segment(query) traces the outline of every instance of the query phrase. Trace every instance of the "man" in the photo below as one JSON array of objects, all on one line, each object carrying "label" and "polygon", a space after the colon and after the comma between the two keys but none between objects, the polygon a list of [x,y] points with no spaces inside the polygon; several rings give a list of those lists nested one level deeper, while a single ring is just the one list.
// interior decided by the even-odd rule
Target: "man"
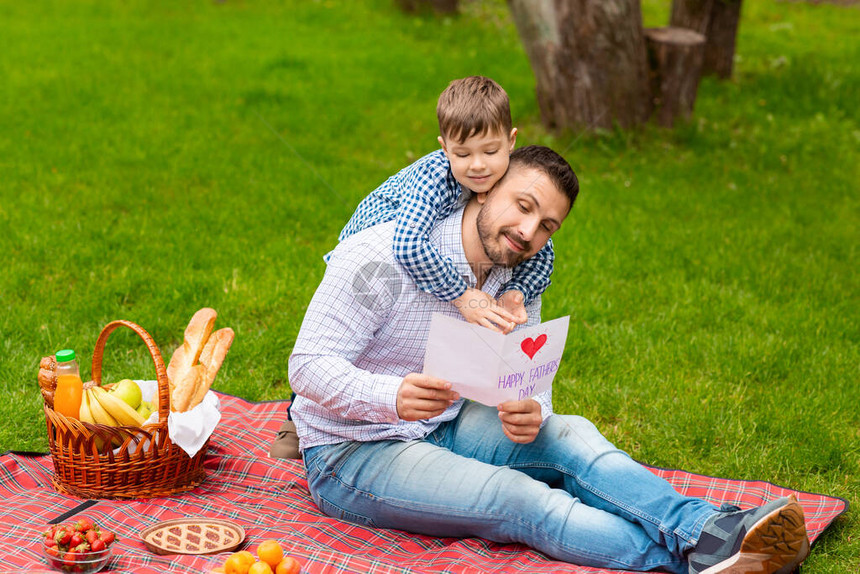
[{"label": "man", "polygon": [[[390,248],[393,225],[381,224],[345,240],[332,253],[325,276],[309,306],[289,363],[290,385],[298,395],[292,409],[312,495],[319,508],[328,515],[372,527],[395,528],[436,536],[479,536],[496,542],[522,542],[556,559],[578,564],[617,569],[702,573],[729,572],[790,572],[809,552],[802,509],[793,499],[779,499],[755,510],[717,509],[704,501],[679,495],[672,487],[610,444],[589,421],[577,416],[553,415],[549,391],[532,399],[507,402],[493,408],[460,399],[447,382],[421,374],[426,339],[432,312],[458,317],[458,311],[419,290],[395,262]],[[578,192],[578,181],[566,161],[546,147],[530,146],[514,151],[507,174],[481,201],[474,197],[432,231],[429,242],[454,264],[469,285],[496,297],[511,274],[511,267],[537,253],[566,218]],[[540,323],[539,297],[527,307],[528,325]]]}]

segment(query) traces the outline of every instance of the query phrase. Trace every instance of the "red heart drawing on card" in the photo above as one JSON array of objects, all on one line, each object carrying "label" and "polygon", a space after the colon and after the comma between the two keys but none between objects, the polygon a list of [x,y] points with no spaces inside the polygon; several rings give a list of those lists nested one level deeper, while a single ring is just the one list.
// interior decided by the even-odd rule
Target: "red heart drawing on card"
[{"label": "red heart drawing on card", "polygon": [[546,334],[542,334],[535,339],[529,338],[524,339],[521,343],[521,350],[531,359],[546,342],[547,338]]}]

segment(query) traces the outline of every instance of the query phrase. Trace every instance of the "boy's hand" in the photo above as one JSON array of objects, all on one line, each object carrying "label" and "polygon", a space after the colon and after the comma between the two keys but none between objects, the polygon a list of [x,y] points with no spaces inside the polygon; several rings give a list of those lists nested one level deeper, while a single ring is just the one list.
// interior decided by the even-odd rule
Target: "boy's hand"
[{"label": "boy's hand", "polygon": [[516,324],[525,324],[528,319],[528,315],[525,309],[524,302],[524,296],[519,290],[513,289],[502,294],[498,300],[499,305],[509,312],[514,318]]},{"label": "boy's hand", "polygon": [[504,434],[515,443],[526,444],[532,442],[538,435],[542,421],[541,406],[535,399],[526,399],[519,401],[508,401],[498,405],[499,416],[502,423]]},{"label": "boy's hand", "polygon": [[441,379],[418,373],[410,373],[403,380],[398,390],[396,401],[396,408],[399,418],[406,421],[414,421],[432,418],[440,415],[455,401],[459,399],[459,394],[451,390],[451,383]]},{"label": "boy's hand", "polygon": [[480,325],[501,333],[506,334],[512,331],[516,323],[516,317],[501,306],[489,295],[477,289],[469,288],[463,294],[452,302],[468,322]]}]

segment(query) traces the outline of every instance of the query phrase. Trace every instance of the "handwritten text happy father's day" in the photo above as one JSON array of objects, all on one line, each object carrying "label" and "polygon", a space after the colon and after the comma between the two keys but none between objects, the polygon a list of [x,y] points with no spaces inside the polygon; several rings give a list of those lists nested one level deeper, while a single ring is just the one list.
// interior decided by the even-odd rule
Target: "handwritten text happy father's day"
[{"label": "handwritten text happy father's day", "polygon": [[[554,373],[558,370],[560,359],[555,359],[539,366],[532,368],[527,371],[517,372],[500,376],[498,382],[498,389],[509,389],[518,388],[518,400],[533,396],[536,385],[535,381]],[[525,379],[528,372],[528,380]]]}]

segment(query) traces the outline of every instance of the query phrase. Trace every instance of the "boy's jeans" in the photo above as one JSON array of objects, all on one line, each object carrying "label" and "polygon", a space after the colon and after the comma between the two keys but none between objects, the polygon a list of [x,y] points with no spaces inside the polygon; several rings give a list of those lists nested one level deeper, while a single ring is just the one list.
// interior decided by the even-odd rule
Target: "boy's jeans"
[{"label": "boy's jeans", "polygon": [[399,529],[441,537],[480,537],[501,543],[520,542],[559,560],[577,564],[625,570],[659,569],[685,573],[688,565],[682,555],[694,546],[705,522],[717,509],[702,500],[682,496],[672,487],[610,444],[588,420],[577,416],[554,415],[550,417],[533,443],[522,445],[513,442],[503,435],[497,409],[466,401],[457,418],[440,426],[423,441],[347,442],[310,448],[304,454],[310,491],[319,508],[329,516],[373,527]]}]

